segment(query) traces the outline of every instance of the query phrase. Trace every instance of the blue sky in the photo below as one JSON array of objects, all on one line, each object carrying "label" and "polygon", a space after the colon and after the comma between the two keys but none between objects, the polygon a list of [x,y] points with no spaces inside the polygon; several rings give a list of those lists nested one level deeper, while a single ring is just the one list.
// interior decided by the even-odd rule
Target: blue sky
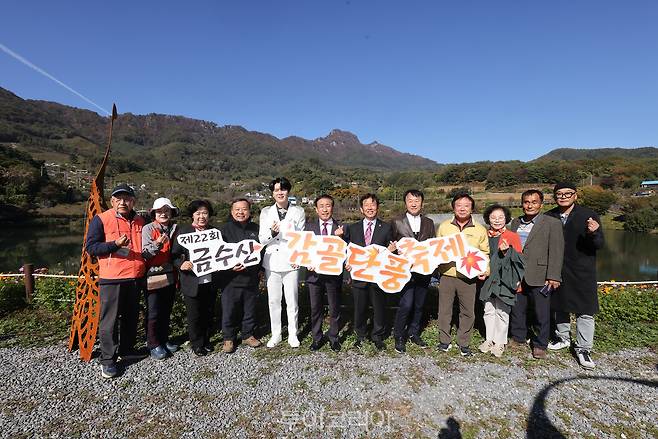
[{"label": "blue sky", "polygon": [[[365,144],[376,140],[400,150],[421,155],[443,163],[483,160],[533,159],[557,147],[658,146],[658,1],[527,1],[351,0],[171,2],[39,2],[10,0],[3,2],[0,43],[106,109],[115,101],[120,112],[178,114],[282,136],[297,135],[311,139],[327,135],[333,127],[351,131]],[[0,50],[0,85],[25,98],[50,100],[98,111],[94,106]]]}]

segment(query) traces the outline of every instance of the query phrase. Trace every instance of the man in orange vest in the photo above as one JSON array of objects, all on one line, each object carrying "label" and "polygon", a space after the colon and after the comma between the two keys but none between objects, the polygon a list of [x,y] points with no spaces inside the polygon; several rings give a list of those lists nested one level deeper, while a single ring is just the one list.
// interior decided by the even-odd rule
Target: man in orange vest
[{"label": "man in orange vest", "polygon": [[112,208],[94,217],[89,226],[85,245],[87,253],[98,258],[100,283],[100,312],[99,335],[101,351],[100,360],[102,378],[115,378],[118,374],[117,357],[131,351],[135,343],[138,317],[139,297],[145,273],[145,261],[142,256],[142,229],[145,221],[133,210],[135,202],[135,191],[126,184],[121,184],[112,190],[111,199]]}]

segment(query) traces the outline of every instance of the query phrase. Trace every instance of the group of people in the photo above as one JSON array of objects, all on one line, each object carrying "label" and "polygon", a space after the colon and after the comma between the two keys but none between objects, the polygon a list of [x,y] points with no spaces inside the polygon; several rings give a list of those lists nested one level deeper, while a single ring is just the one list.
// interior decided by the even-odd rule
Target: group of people
[{"label": "group of people", "polygon": [[[378,218],[380,203],[376,194],[368,193],[359,198],[362,220],[347,225],[333,217],[334,199],[325,193],[314,200],[317,218],[307,221],[304,209],[289,203],[290,181],[282,177],[269,182],[274,204],[261,210],[259,224],[252,222],[250,201],[242,197],[232,200],[229,219],[219,227],[224,241],[233,243],[252,238],[264,245],[261,264],[266,278],[271,334],[266,347],[273,348],[283,341],[282,301],[285,297],[287,320],[287,343],[298,349],[298,291],[300,267],[289,263],[285,230],[310,231],[318,235],[333,235],[360,246],[378,244],[398,253],[397,241],[406,237],[419,241],[462,233],[470,245],[490,256],[486,272],[472,279],[458,273],[454,262],[437,266],[433,275],[439,278],[438,319],[440,352],[453,348],[451,328],[454,299],[458,299],[459,315],[455,346],[464,357],[473,355],[470,345],[475,321],[476,297],[483,301],[486,338],[478,350],[501,357],[507,345],[531,346],[534,358],[545,359],[547,349],[562,349],[571,345],[570,314],[576,314],[577,337],[573,346],[579,362],[584,368],[594,368],[591,354],[594,332],[594,315],[598,310],[595,264],[596,252],[604,243],[598,215],[577,203],[577,188],[569,183],[556,184],[553,195],[558,207],[542,214],[544,196],[540,190],[527,190],[521,196],[523,215],[512,220],[509,208],[496,204],[487,207],[483,214],[486,227],[474,221],[475,200],[467,193],[459,193],[452,199],[453,217],[436,226],[423,212],[424,194],[413,188],[404,193],[405,213],[388,223]],[[155,199],[148,224],[134,210],[135,192],[126,184],[115,187],[111,195],[112,208],[94,217],[86,235],[86,251],[99,259],[101,308],[99,329],[101,375],[111,379],[119,374],[117,359],[129,353],[135,345],[140,293],[145,293],[147,346],[153,359],[162,360],[179,348],[169,340],[170,315],[179,287],[187,311],[187,327],[192,353],[203,357],[211,351],[210,339],[217,296],[221,290],[223,352],[234,353],[239,341],[255,349],[263,344],[254,334],[258,318],[256,312],[260,266],[238,266],[196,277],[188,250],[177,242],[178,235],[212,228],[213,207],[207,200],[195,200],[186,208],[192,224],[178,226],[172,219],[180,213],[168,198]],[[350,280],[354,311],[353,322],[357,348],[370,340],[378,350],[386,349],[385,340],[389,324],[386,318],[386,294],[374,283],[348,279],[351,268],[348,263],[340,275],[320,274],[308,266],[306,275],[311,311],[311,351],[318,351],[326,342],[333,351],[340,351],[341,303],[344,280]],[[405,353],[407,341],[426,349],[429,345],[422,339],[422,317],[431,276],[414,273],[399,293],[399,304],[392,326],[396,352]],[[323,333],[325,296],[328,304],[329,329]],[[529,305],[533,307],[535,325],[527,326]],[[368,333],[369,308],[372,307],[372,330]],[[551,324],[555,330],[551,341]]]}]

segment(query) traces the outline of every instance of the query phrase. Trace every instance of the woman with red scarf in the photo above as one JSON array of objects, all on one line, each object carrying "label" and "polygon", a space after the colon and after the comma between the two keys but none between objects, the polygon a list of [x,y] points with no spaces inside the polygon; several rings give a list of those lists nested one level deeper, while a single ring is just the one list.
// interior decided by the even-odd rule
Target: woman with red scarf
[{"label": "woman with red scarf", "polygon": [[[197,356],[204,356],[211,352],[210,338],[218,289],[220,284],[219,271],[198,277],[192,271],[193,265],[190,261],[189,252],[175,240],[172,250],[174,258],[174,265],[179,269],[181,290],[187,311],[187,321],[189,338],[193,353]],[[208,221],[213,214],[212,204],[206,200],[195,200],[190,203],[187,210],[192,219],[192,224],[180,227],[179,235],[213,228]]]},{"label": "woman with red scarf", "polygon": [[178,210],[167,197],[156,199],[150,212],[152,222],[146,225],[142,230],[142,255],[146,261],[146,273],[147,287],[145,292],[147,308],[147,344],[151,357],[157,360],[161,360],[177,350],[178,346],[169,342],[169,334],[170,318],[175,298],[176,282],[176,274],[172,263],[171,252],[172,239],[177,230],[176,224],[171,219],[178,214]]},{"label": "woman with red scarf", "polygon": [[486,328],[486,340],[479,346],[479,350],[484,353],[490,352],[497,357],[501,357],[504,351],[507,340],[509,321],[509,313],[516,300],[516,294],[520,289],[520,284],[524,273],[521,241],[518,234],[507,229],[506,225],[511,221],[511,213],[506,207],[496,204],[486,208],[483,214],[484,220],[489,227],[488,231],[490,251],[490,274],[484,283],[480,291],[480,298],[484,303],[484,320]]}]

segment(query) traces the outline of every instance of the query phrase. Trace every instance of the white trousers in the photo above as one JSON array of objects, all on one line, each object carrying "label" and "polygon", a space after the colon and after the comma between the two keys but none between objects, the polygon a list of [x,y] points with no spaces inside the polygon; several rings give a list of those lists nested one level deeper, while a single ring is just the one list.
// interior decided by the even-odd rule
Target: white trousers
[{"label": "white trousers", "polygon": [[271,325],[271,335],[273,339],[281,339],[281,312],[282,298],[284,293],[287,307],[288,331],[288,337],[297,337],[298,307],[298,270],[294,270],[282,272],[272,271],[265,269],[266,273],[269,309]]},{"label": "white trousers", "polygon": [[484,304],[484,316],[483,316],[486,328],[486,340],[492,341],[496,344],[501,344],[503,345],[507,343],[507,338],[509,322],[509,315],[511,307],[495,296],[491,296]]}]

